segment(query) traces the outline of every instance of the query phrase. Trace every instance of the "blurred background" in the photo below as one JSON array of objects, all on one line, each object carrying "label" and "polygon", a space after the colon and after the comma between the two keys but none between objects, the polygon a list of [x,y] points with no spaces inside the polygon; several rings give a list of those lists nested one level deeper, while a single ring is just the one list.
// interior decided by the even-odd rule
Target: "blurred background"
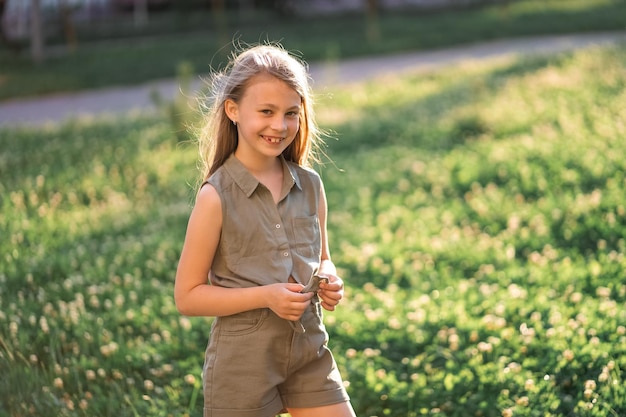
[{"label": "blurred background", "polygon": [[0,101],[16,97],[115,85],[127,85],[160,78],[176,76],[183,65],[186,72],[203,73],[219,67],[235,45],[268,41],[281,42],[287,49],[298,52],[309,62],[330,62],[355,56],[376,55],[440,48],[454,45],[512,37],[622,30],[624,26],[624,2],[620,0],[283,0],[1,0]]},{"label": "blurred background", "polygon": [[[29,43],[33,45],[51,43],[56,45],[63,41],[72,49],[80,40],[88,40],[178,32],[228,30],[230,24],[236,28],[241,25],[269,23],[266,18],[323,17],[360,13],[366,13],[371,24],[375,27],[378,15],[382,10],[399,12],[428,12],[475,7],[495,2],[491,0],[342,0],[336,1],[322,0],[121,0],[3,0],[0,4],[2,12],[2,37],[5,45],[19,51]],[[377,28],[372,27],[372,36],[376,36]],[[498,2],[505,5],[512,0]],[[260,18],[262,22],[249,22]]]},{"label": "blurred background", "polygon": [[[0,0],[3,24],[0,51],[0,417],[49,416],[75,417],[202,416],[202,362],[212,319],[181,317],[173,302],[173,279],[198,181],[196,131],[204,119],[195,92],[208,72],[223,67],[226,57],[240,45],[277,41],[310,63],[314,72],[317,120],[326,134],[322,162],[315,166],[324,180],[329,206],[329,237],[333,258],[346,284],[346,296],[337,311],[324,314],[332,349],[359,417],[617,417],[626,415],[626,158],[626,0],[282,0]],[[317,84],[319,74],[335,77],[334,85]],[[61,108],[69,110],[45,122],[43,114]],[[142,97],[141,108],[134,111],[129,95]],[[115,113],[97,113],[104,101]],[[155,86],[171,85],[168,95]]]}]

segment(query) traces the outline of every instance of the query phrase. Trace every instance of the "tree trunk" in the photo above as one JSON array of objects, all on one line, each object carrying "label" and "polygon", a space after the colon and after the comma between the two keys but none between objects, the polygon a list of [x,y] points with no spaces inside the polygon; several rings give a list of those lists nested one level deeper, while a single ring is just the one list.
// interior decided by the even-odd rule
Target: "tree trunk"
[{"label": "tree trunk", "polygon": [[246,19],[254,15],[254,4],[252,0],[240,0],[238,1],[239,9],[239,16],[241,21],[246,21]]},{"label": "tree trunk", "polygon": [[5,31],[4,25],[1,24],[4,22],[4,18],[5,14],[7,1],[5,0],[0,0],[0,42],[8,47],[12,52],[17,54],[20,50],[19,45],[11,41]]},{"label": "tree trunk", "polygon": [[30,17],[31,53],[32,58],[35,63],[41,63],[44,59],[44,40],[43,23],[40,0],[31,0]]},{"label": "tree trunk", "polygon": [[148,0],[134,0],[134,23],[136,27],[141,27],[146,25],[148,21]]},{"label": "tree trunk", "polygon": [[211,0],[212,8],[212,13],[215,25],[217,29],[218,40],[220,47],[228,45],[228,23],[226,18],[225,7],[225,0]]},{"label": "tree trunk", "polygon": [[367,12],[366,10],[367,18],[367,37],[368,41],[375,43],[379,41],[381,36],[380,32],[379,15],[379,0],[366,0],[367,4]]},{"label": "tree trunk", "polygon": [[67,4],[67,0],[62,0],[59,5],[59,10],[61,18],[62,25],[67,46],[70,51],[75,51],[77,44],[77,40],[76,33],[72,16],[73,13],[71,7]]}]

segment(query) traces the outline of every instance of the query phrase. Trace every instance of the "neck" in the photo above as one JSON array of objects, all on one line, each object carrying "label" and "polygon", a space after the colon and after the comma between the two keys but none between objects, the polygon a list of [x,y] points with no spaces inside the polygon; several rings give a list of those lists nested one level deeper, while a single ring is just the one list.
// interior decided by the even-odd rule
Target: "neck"
[{"label": "neck", "polygon": [[279,169],[282,170],[282,168],[279,157],[275,157],[259,158],[250,157],[246,155],[238,149],[235,152],[235,157],[252,173],[256,175],[260,175],[269,174],[275,172]]}]

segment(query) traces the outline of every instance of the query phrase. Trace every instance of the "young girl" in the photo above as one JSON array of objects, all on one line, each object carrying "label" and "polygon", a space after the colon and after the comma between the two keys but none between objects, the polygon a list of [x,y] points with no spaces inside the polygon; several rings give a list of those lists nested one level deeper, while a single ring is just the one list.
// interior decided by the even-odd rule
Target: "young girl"
[{"label": "young girl", "polygon": [[[271,417],[285,410],[293,417],[350,417],[354,414],[333,357],[327,346],[328,336],[322,321],[322,309],[333,310],[343,297],[343,284],[330,257],[326,230],[327,204],[321,178],[308,167],[319,138],[314,119],[307,71],[302,63],[277,46],[255,46],[241,53],[213,82],[213,99],[208,123],[201,136],[201,154],[204,165],[204,179],[191,214],[176,276],[175,299],[180,313],[191,316],[216,316],[212,326],[203,369],[204,399],[204,417]],[[302,291],[315,274],[329,279],[315,292]]]}]

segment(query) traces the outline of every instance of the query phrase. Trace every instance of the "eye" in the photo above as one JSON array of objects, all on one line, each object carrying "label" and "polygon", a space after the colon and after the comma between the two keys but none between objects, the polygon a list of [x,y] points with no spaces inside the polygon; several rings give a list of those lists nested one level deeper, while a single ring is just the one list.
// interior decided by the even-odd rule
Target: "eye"
[{"label": "eye", "polygon": [[264,109],[260,111],[262,114],[267,115],[271,115],[272,113],[272,111],[268,109]]},{"label": "eye", "polygon": [[299,113],[295,111],[291,111],[286,113],[286,116],[291,117],[296,117],[300,114]]}]

